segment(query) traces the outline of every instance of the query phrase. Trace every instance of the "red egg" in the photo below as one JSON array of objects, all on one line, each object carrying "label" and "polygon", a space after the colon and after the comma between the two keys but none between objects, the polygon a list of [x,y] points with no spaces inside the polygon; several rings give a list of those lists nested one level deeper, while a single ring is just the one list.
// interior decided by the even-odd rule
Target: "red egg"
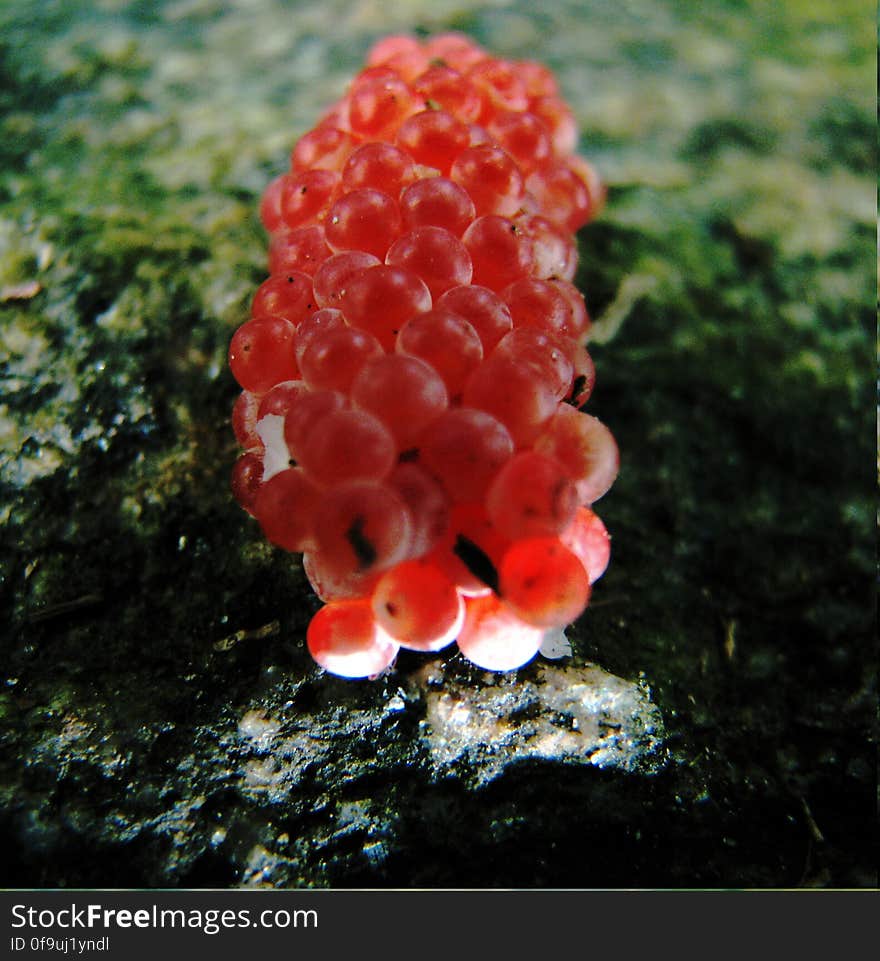
[{"label": "red egg", "polygon": [[582,409],[594,388],[595,368],[585,343],[591,323],[583,297],[574,285],[578,250],[574,233],[599,212],[605,194],[594,167],[574,154],[578,130],[551,72],[537,62],[497,59],[461,32],[421,40],[401,33],[378,41],[347,91],[291,149],[291,168],[268,184],[259,211],[269,238],[269,277],[256,291],[248,318],[232,336],[228,362],[241,391],[232,413],[233,431],[243,451],[232,472],[233,495],[274,545],[303,554],[303,572],[324,605],[312,619],[305,638],[310,655],[328,672],[348,678],[373,677],[393,666],[399,647],[430,654],[457,642],[461,655],[485,670],[512,671],[534,658],[546,633],[579,618],[609,560],[610,535],[588,505],[609,490],[620,461],[610,428]]}]

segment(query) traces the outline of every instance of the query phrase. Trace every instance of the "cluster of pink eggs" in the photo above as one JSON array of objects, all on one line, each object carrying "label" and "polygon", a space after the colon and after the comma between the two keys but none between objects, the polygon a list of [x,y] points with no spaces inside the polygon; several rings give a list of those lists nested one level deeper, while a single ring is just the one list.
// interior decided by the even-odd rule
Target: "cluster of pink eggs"
[{"label": "cluster of pink eggs", "polygon": [[596,377],[585,343],[591,326],[583,298],[572,282],[578,258],[573,234],[595,214],[604,198],[596,172],[574,152],[577,128],[551,73],[537,62],[496,59],[464,35],[445,34],[424,41],[396,35],[379,42],[345,95],[293,149],[290,170],[268,185],[260,210],[270,236],[269,276],[253,298],[250,317],[233,335],[228,360],[242,391],[233,410],[233,427],[243,450],[233,472],[232,491],[274,545],[302,554],[305,573],[324,605],[311,620],[306,641],[316,662],[344,677],[373,677],[393,663],[399,648],[435,652],[455,642],[467,659],[488,670],[511,670],[534,658],[547,631],[558,630],[580,616],[609,560],[609,534],[591,506],[612,484],[618,470],[618,449],[607,427],[584,410]]}]

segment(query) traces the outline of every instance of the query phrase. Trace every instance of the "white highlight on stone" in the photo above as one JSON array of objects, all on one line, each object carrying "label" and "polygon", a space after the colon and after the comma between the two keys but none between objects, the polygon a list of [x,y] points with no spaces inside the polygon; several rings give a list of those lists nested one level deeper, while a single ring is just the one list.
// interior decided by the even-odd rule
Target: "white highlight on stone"
[{"label": "white highlight on stone", "polygon": [[572,654],[572,648],[563,628],[551,628],[546,631],[539,651],[542,656],[550,660],[555,660],[571,656]]}]

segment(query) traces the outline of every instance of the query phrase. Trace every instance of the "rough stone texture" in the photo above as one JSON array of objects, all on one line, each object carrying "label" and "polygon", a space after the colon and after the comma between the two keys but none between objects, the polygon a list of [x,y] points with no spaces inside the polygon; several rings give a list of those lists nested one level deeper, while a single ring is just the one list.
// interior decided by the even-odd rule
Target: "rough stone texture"
[{"label": "rough stone texture", "polygon": [[[877,884],[876,646],[874,640],[874,423],[870,345],[876,319],[874,7],[866,2],[556,2],[547,6],[417,0],[404,4],[201,0],[65,2],[23,0],[0,8],[0,619],[5,679],[0,700],[0,883],[6,886],[460,885],[541,886],[865,886]],[[320,674],[304,651],[303,630],[315,608],[298,562],[269,547],[227,494],[235,448],[228,423],[235,387],[225,368],[225,347],[264,271],[265,244],[255,215],[259,192],[286,164],[286,152],[358,68],[371,40],[394,29],[464,29],[501,55],[539,57],[556,70],[581,122],[584,149],[611,183],[607,212],[583,234],[581,284],[597,317],[598,388],[590,407],[618,436],[624,470],[599,510],[615,538],[611,567],[571,637],[574,656],[493,678],[453,657],[405,656],[377,683],[349,683]]]}]

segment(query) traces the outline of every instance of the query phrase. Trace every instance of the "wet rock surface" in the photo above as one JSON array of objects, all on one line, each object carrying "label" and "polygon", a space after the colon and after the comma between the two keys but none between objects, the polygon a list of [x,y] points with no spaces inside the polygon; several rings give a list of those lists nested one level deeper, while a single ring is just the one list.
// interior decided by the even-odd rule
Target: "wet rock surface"
[{"label": "wet rock surface", "polygon": [[[0,696],[0,881],[7,886],[864,886],[877,884],[874,486],[876,474],[871,345],[876,285],[873,11],[863,4],[836,5],[827,17],[794,2],[751,9],[737,5],[559,3],[538,13],[529,5],[412,3],[393,14],[370,3],[127,3],[18,3],[0,11],[0,623],[4,666]],[[492,677],[454,657],[402,654],[392,672],[369,684],[324,676],[304,651],[304,629],[316,606],[297,559],[271,548],[227,493],[235,449],[228,418],[236,387],[225,369],[225,348],[264,272],[265,243],[255,214],[261,188],[287,164],[287,150],[345,84],[379,34],[411,28],[464,29],[499,54],[540,57],[557,72],[582,128],[582,148],[611,184],[607,211],[582,234],[580,283],[597,318],[597,389],[589,409],[611,426],[624,455],[621,477],[600,508],[613,539],[612,563],[583,619],[569,631],[573,655]]]}]

